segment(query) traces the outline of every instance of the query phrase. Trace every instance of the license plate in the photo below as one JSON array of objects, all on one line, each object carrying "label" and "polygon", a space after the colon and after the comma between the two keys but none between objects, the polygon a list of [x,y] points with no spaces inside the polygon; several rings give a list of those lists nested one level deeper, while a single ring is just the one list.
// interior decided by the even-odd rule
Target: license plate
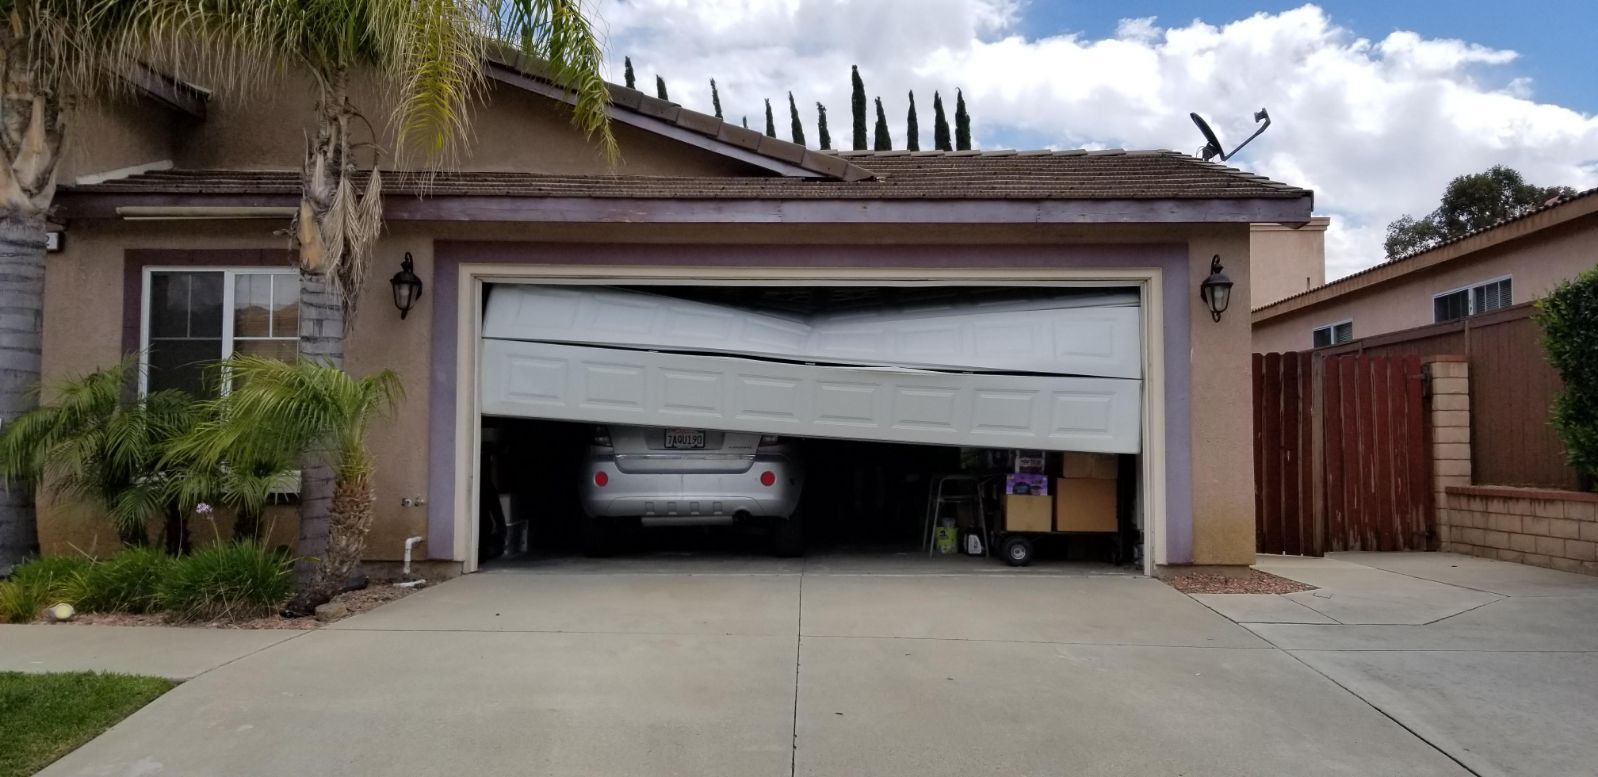
[{"label": "license plate", "polygon": [[706,436],[704,430],[686,429],[665,429],[664,446],[668,449],[704,449],[706,444]]}]

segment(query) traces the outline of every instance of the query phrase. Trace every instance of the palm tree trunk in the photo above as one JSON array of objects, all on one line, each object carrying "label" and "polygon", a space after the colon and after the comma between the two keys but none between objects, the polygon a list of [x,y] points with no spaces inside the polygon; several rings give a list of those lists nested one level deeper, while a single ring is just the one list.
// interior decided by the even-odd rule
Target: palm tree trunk
[{"label": "palm tree trunk", "polygon": [[[328,560],[330,515],[334,494],[334,474],[325,452],[311,452],[302,459],[302,471],[296,577],[301,593],[296,609],[307,610],[325,601],[331,594],[321,595],[318,583]],[[300,296],[299,357],[321,364],[343,368],[345,319],[342,302],[326,275],[302,270]]]},{"label": "palm tree trunk", "polygon": [[373,520],[375,498],[368,477],[348,479],[336,482],[329,518],[329,534],[327,558],[323,568],[323,577],[318,588],[329,597],[338,592],[356,572],[365,549],[366,539]]},{"label": "palm tree trunk", "polygon": [[[44,270],[46,231],[44,214],[14,207],[0,209],[0,424],[7,423],[37,406],[38,398],[36,391],[41,375]],[[0,576],[8,574],[12,566],[38,551],[38,542],[32,488],[20,485],[0,490]]]}]

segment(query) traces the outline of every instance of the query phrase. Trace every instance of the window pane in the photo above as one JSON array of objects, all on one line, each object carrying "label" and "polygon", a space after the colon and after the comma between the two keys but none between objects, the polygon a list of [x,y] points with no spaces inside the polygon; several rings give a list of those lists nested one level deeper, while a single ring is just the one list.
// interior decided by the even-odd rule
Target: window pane
[{"label": "window pane", "polygon": [[148,387],[150,391],[170,389],[180,389],[199,397],[207,397],[216,395],[214,382],[207,379],[206,368],[220,359],[222,343],[219,339],[184,339],[152,340],[150,345]]},{"label": "window pane", "polygon": [[1435,321],[1440,322],[1455,320],[1466,316],[1469,312],[1469,293],[1464,290],[1435,298],[1434,303],[1434,309]]},{"label": "window pane", "polygon": [[1324,347],[1331,345],[1331,332],[1330,328],[1321,328],[1313,331],[1313,347],[1317,348]]},{"label": "window pane", "polygon": [[191,286],[189,294],[189,326],[188,337],[197,338],[219,338],[222,332],[223,312],[223,272],[197,272],[189,273]]},{"label": "window pane", "polygon": [[270,337],[272,280],[269,275],[240,273],[235,275],[234,290],[234,336],[239,337]]},{"label": "window pane", "polygon": [[295,358],[298,339],[270,339],[268,340],[235,340],[233,353],[289,361]]},{"label": "window pane", "polygon": [[218,337],[221,333],[221,304],[223,276],[222,272],[155,272],[151,275],[149,320],[151,337]]},{"label": "window pane", "polygon": [[299,275],[294,273],[280,273],[272,276],[273,292],[272,333],[273,337],[298,337],[299,304]]},{"label": "window pane", "polygon": [[1353,338],[1353,328],[1351,322],[1346,322],[1334,326],[1332,329],[1332,338],[1333,342],[1338,344],[1350,342]]}]

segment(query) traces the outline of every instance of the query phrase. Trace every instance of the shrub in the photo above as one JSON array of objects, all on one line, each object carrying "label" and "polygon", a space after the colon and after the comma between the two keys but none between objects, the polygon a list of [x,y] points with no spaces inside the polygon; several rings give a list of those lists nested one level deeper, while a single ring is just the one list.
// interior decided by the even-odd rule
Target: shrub
[{"label": "shrub", "polygon": [[161,551],[151,548],[132,548],[95,564],[87,570],[82,598],[77,604],[79,609],[88,612],[113,612],[146,613],[158,608],[157,594],[160,582],[173,566],[175,560]]},{"label": "shrub", "polygon": [[1593,268],[1569,281],[1559,283],[1552,292],[1539,302],[1537,319],[1543,330],[1543,345],[1550,363],[1559,374],[1564,389],[1552,407],[1551,421],[1565,443],[1567,460],[1578,472],[1584,482],[1591,482],[1598,473],[1598,268]]},{"label": "shrub", "polygon": [[155,602],[178,620],[240,620],[270,615],[278,611],[293,594],[292,560],[288,555],[266,549],[253,541],[216,545],[176,560],[161,578]]},{"label": "shrub", "polygon": [[0,584],[0,620],[15,623],[31,622],[45,607],[62,602],[76,605],[86,591],[86,577],[91,564],[87,558],[76,556],[53,556],[34,559],[15,567],[10,578]]}]

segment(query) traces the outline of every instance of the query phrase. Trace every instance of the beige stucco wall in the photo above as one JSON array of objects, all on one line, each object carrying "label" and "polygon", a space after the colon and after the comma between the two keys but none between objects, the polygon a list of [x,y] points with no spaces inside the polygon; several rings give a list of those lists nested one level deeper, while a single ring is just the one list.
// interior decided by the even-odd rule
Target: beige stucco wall
[{"label": "beige stucco wall", "polygon": [[56,176],[59,183],[71,184],[82,176],[174,160],[177,139],[192,120],[130,93],[118,93],[102,101],[80,107],[73,116],[63,143],[63,157]]},{"label": "beige stucco wall", "polygon": [[1298,227],[1275,224],[1256,224],[1251,226],[1250,237],[1251,272],[1253,279],[1249,296],[1237,299],[1248,299],[1252,310],[1321,285],[1325,282],[1325,237],[1329,217],[1318,216]]},{"label": "beige stucco wall", "polygon": [[1359,338],[1434,324],[1433,296],[1504,276],[1513,278],[1513,301],[1519,303],[1543,297],[1556,283],[1598,265],[1598,213],[1432,266],[1283,315],[1274,315],[1253,325],[1253,343],[1255,352],[1304,350],[1312,347],[1312,330],[1330,323],[1352,320],[1354,337]]}]

